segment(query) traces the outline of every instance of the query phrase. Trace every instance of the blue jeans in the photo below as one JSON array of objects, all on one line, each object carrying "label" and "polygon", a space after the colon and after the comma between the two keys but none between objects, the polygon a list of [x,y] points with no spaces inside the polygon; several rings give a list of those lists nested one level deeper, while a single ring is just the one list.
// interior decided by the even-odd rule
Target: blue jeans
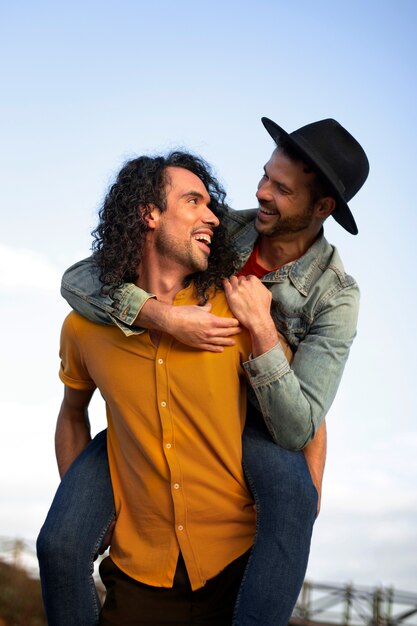
[{"label": "blue jeans", "polygon": [[[317,492],[313,484],[303,452],[290,452],[273,443],[260,418],[251,419],[249,415],[243,436],[243,459],[246,478],[255,501],[257,514],[257,528],[255,540],[238,595],[233,622],[233,626],[287,626],[303,582],[307,565],[312,531],[317,509]],[[44,603],[49,626],[97,626],[100,608],[92,576],[93,564],[104,536],[114,516],[114,504],[108,465],[106,443],[106,431],[101,431],[75,461],[62,481],[37,541],[37,547]]]},{"label": "blue jeans", "polygon": [[92,626],[98,624],[99,613],[101,608],[93,578],[94,562],[105,534],[115,515],[113,495],[108,463],[106,439],[108,431],[101,431],[72,464],[62,480],[37,540],[37,548],[44,605],[49,626]]},{"label": "blue jeans", "polygon": [[287,626],[302,586],[307,568],[313,526],[317,514],[318,498],[303,451],[290,451],[273,443],[260,414],[256,421],[248,416],[243,436],[243,465],[246,479],[256,505],[256,529],[255,540],[238,595],[233,622],[234,626]]}]

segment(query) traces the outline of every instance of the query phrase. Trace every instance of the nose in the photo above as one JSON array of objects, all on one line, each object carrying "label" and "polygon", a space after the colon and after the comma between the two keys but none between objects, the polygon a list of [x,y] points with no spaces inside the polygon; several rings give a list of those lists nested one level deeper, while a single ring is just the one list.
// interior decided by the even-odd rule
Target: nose
[{"label": "nose", "polygon": [[272,199],[272,195],[270,187],[270,183],[269,179],[263,176],[260,180],[258,184],[258,187],[256,192],[256,196],[259,201],[269,201]]},{"label": "nose", "polygon": [[214,228],[219,226],[220,222],[218,218],[208,206],[206,208],[206,212],[204,216],[204,220],[203,221],[207,224],[209,224],[214,227]]}]

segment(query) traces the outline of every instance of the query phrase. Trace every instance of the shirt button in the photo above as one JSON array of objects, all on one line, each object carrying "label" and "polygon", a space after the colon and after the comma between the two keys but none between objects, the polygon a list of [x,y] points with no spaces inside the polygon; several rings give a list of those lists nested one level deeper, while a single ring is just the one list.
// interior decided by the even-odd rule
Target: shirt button
[{"label": "shirt button", "polygon": [[163,364],[163,359],[161,358],[159,358],[158,361],[159,364]]},{"label": "shirt button", "polygon": [[178,528],[179,531],[183,531],[184,528],[183,525],[179,525]]},{"label": "shirt button", "polygon": [[164,401],[162,401],[161,404],[162,407],[166,407],[166,402]]},{"label": "shirt button", "polygon": [[172,445],[171,443],[167,443],[166,446],[167,449],[169,449],[173,446]]},{"label": "shirt button", "polygon": [[174,486],[174,489],[179,489],[180,487],[181,486],[177,483],[176,483],[172,486]]}]

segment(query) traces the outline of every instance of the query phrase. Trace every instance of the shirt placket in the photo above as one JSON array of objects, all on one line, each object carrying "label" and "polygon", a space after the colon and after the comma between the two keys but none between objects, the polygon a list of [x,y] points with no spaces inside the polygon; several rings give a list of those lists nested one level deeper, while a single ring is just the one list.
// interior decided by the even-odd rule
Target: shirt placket
[{"label": "shirt placket", "polygon": [[181,461],[176,443],[175,418],[173,411],[170,391],[168,362],[172,347],[173,339],[166,335],[162,335],[157,351],[155,360],[157,397],[158,409],[162,431],[162,442],[164,455],[170,472],[170,487],[174,513],[174,531],[181,551],[187,564],[190,575],[200,577],[200,572],[195,560],[187,525],[187,506],[181,466]]}]

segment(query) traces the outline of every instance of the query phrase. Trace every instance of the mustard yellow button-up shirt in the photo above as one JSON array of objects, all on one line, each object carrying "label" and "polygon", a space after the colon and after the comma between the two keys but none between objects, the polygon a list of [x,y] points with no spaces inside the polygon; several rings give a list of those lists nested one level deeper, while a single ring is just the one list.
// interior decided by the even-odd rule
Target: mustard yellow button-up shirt
[{"label": "mustard yellow button-up shirt", "polygon": [[[112,560],[129,576],[148,585],[172,587],[178,556],[181,549],[193,589],[199,588],[252,545],[255,528],[255,511],[242,471],[241,437],[246,413],[246,384],[242,364],[250,354],[250,339],[245,331],[236,337],[236,345],[218,353],[195,350],[163,334],[157,348],[152,342],[148,333],[127,337],[114,327],[94,324],[72,312],[64,322],[61,340],[61,379],[67,386],[77,389],[91,389],[98,387],[106,402],[108,425],[108,451],[117,517],[117,522],[111,549]],[[231,316],[224,294],[220,291],[210,300],[216,315]],[[195,304],[193,286],[189,286],[176,295],[175,305]]]}]

